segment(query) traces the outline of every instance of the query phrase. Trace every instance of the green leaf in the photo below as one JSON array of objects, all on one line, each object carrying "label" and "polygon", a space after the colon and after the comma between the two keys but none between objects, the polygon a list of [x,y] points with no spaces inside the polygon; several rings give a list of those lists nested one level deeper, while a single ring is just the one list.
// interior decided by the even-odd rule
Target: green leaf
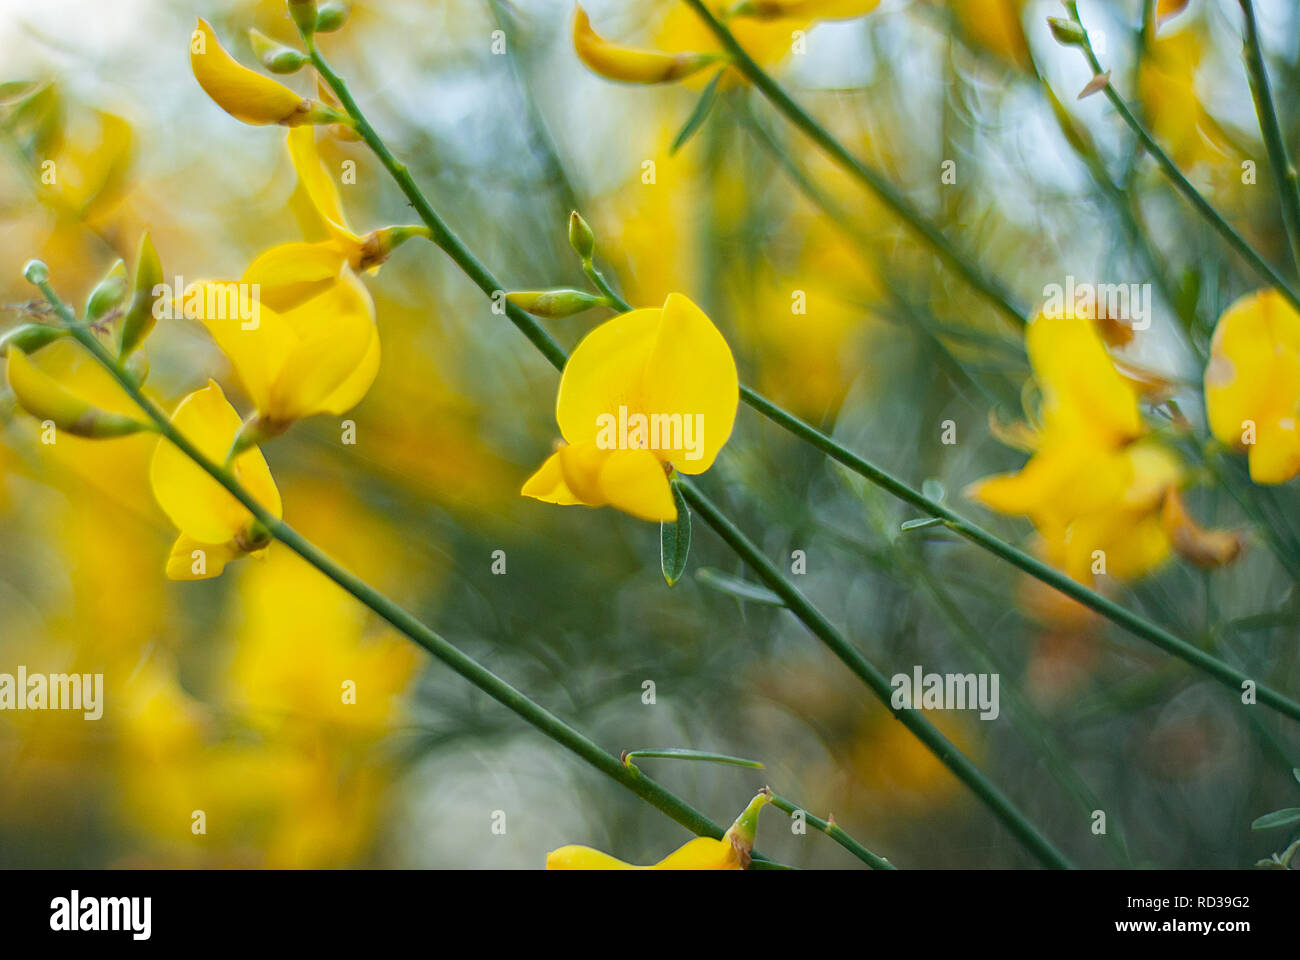
[{"label": "green leaf", "polygon": [[945,521],[940,518],[931,517],[915,519],[903,522],[900,527],[903,532],[907,532],[912,530],[921,529],[944,524]]},{"label": "green leaf", "polygon": [[624,751],[622,761],[629,766],[634,766],[632,761],[637,758],[660,758],[693,760],[739,766],[754,769],[764,769],[762,762],[726,755],[681,748],[666,748],[657,750]]},{"label": "green leaf", "polygon": [[704,567],[697,570],[696,579],[703,584],[744,601],[779,607],[787,606],[777,594],[765,587],[742,579],[713,568]]},{"label": "green leaf", "polygon": [[1257,818],[1251,825],[1252,830],[1270,829],[1287,826],[1300,822],[1300,807],[1293,807],[1275,811]]},{"label": "green leaf", "polygon": [[721,76],[726,72],[725,68],[717,72],[702,93],[692,112],[672,143],[669,152],[670,156],[675,154],[694,134],[701,127],[709,112],[715,99]]},{"label": "green leaf", "polygon": [[677,482],[674,480],[670,485],[677,510],[677,520],[671,523],[667,522],[661,523],[661,569],[669,587],[673,586],[679,580],[686,568],[691,542],[691,515]]}]

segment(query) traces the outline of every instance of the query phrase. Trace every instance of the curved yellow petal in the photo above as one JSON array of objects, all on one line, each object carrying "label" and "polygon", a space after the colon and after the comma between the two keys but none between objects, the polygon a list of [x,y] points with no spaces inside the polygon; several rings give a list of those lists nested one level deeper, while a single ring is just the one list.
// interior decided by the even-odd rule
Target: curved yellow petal
[{"label": "curved yellow petal", "polygon": [[282,369],[298,346],[298,337],[285,316],[254,297],[250,286],[234,282],[207,281],[190,285],[184,296],[186,316],[202,322],[227,358],[259,411],[265,413],[270,409],[272,391]]},{"label": "curved yellow petal", "polygon": [[1296,436],[1300,409],[1300,314],[1275,290],[1265,290],[1239,298],[1223,314],[1216,325],[1204,381],[1208,423],[1216,439],[1238,450],[1249,449],[1252,478],[1259,483],[1282,483],[1300,470],[1300,439]]},{"label": "curved yellow petal", "polygon": [[335,281],[348,257],[335,241],[314,242],[292,242],[271,247],[256,257],[241,276],[241,282],[257,286],[256,295],[262,304],[282,313],[288,311],[321,294]]},{"label": "curved yellow petal", "polygon": [[863,16],[872,11],[879,5],[879,0],[748,0],[738,7],[736,15],[764,20],[768,19],[797,17],[812,20],[837,20],[852,19]]},{"label": "curved yellow petal", "polygon": [[297,341],[276,375],[263,414],[275,423],[287,423],[319,413],[341,413],[358,401],[373,381],[375,367],[366,368],[367,361],[376,362],[374,305],[367,290],[351,270],[344,267],[337,281],[322,294],[280,316],[294,332]]},{"label": "curved yellow petal", "polygon": [[614,44],[599,36],[592,28],[588,16],[581,6],[575,6],[573,25],[573,43],[579,59],[592,71],[609,79],[637,84],[654,84],[675,81],[697,72],[716,60],[713,56],[691,53],[672,54],[631,48]]},{"label": "curved yellow petal", "polygon": [[[732,432],[739,401],[739,382],[734,357],[724,338],[704,312],[686,297],[673,292],[664,303],[654,345],[645,367],[641,407],[648,415],[680,415],[688,428],[672,437],[673,446],[661,441],[656,453],[684,474],[700,474],[711,466]],[[697,443],[688,448],[685,443],[688,432]]]},{"label": "curved yellow petal", "polygon": [[190,58],[193,73],[200,86],[217,105],[240,121],[256,125],[302,122],[310,114],[313,104],[282,84],[250,69],[237,62],[219,43],[210,25],[200,17],[191,39]]},{"label": "curved yellow petal", "polygon": [[661,309],[638,309],[618,316],[591,330],[577,345],[563,371],[556,401],[556,418],[563,437],[572,445],[591,440],[597,436],[599,418],[606,415],[618,416],[620,406],[627,407],[631,413],[641,412],[640,403],[645,371],[662,317]]},{"label": "curved yellow petal", "polygon": [[[203,543],[222,544],[241,540],[254,518],[233,496],[168,440],[162,439],[155,450],[150,467],[150,480],[157,502],[181,532]],[[218,464],[222,463],[242,425],[240,418],[215,382],[209,381],[207,386],[190,394],[177,406],[171,421],[174,427],[206,456]],[[264,458],[258,448],[251,448],[236,458],[232,468],[235,476],[257,501],[278,518],[282,508],[279,494]]]},{"label": "curved yellow petal", "polygon": [[577,845],[568,845],[547,853],[546,870],[623,870],[646,869],[628,864],[602,852],[589,847]]},{"label": "curved yellow petal", "polygon": [[647,450],[614,450],[607,454],[599,470],[598,482],[602,497],[609,505],[644,520],[666,522],[677,520],[677,511],[663,463]]},{"label": "curved yellow petal", "polygon": [[579,443],[561,446],[557,452],[558,461],[565,486],[580,503],[593,507],[604,506],[608,502],[600,481],[601,472],[611,452],[599,448],[593,440]]},{"label": "curved yellow petal", "polygon": [[1042,418],[1046,434],[1090,436],[1105,444],[1119,444],[1139,436],[1143,430],[1135,390],[1116,369],[1092,321],[1083,317],[1049,317],[1039,313],[1026,332],[1026,345],[1032,369],[1042,391],[1043,403]]},{"label": "curved yellow petal", "polygon": [[702,837],[697,837],[684,845],[651,868],[655,870],[739,870],[743,869],[740,855],[733,845],[728,841]]},{"label": "curved yellow petal", "polygon": [[219,577],[227,564],[240,558],[244,552],[236,543],[211,544],[202,542],[182,533],[175,542],[167,560],[165,569],[168,579],[180,581],[194,581]]},{"label": "curved yellow petal", "polygon": [[359,237],[350,229],[343,211],[340,197],[334,181],[324,166],[318,151],[314,129],[310,126],[300,126],[289,129],[287,136],[288,150],[300,184],[327,230],[357,244],[361,242]]},{"label": "curved yellow petal", "polygon": [[7,371],[8,381],[21,407],[38,420],[52,422],[58,429],[76,436],[99,439],[128,435],[148,428],[146,424],[138,419],[99,408],[68,388],[41,369],[22,351],[16,348],[9,349]]},{"label": "curved yellow petal", "polygon": [[521,490],[522,495],[544,502],[560,505],[574,505],[583,503],[568,487],[565,481],[559,451],[550,456],[534,474],[526,481]]}]

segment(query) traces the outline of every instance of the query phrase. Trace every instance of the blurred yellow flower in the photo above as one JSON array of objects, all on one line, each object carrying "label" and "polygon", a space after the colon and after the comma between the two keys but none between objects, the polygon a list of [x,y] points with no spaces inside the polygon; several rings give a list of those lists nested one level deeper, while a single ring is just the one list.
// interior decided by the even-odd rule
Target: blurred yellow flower
[{"label": "blurred yellow flower", "polygon": [[548,854],[546,864],[547,870],[743,870],[749,866],[760,811],[768,801],[768,794],[764,792],[757,795],[731,826],[722,839],[696,837],[654,865],[644,867],[632,865],[589,847],[573,845],[562,847]]},{"label": "blurred yellow flower", "polygon": [[1230,140],[1203,105],[1196,91],[1196,77],[1204,52],[1204,39],[1195,29],[1188,27],[1153,40],[1142,63],[1138,78],[1138,92],[1150,130],[1179,166],[1192,167],[1199,163],[1222,164]]},{"label": "blurred yellow flower", "polygon": [[1023,24],[1024,0],[952,0],[950,6],[965,37],[971,42],[990,51],[1022,69],[1031,67],[1031,55]]},{"label": "blurred yellow flower", "polygon": [[[166,566],[168,578],[179,580],[204,579],[220,575],[226,564],[248,553],[261,554],[269,544],[269,532],[260,529],[256,519],[230,493],[170,441],[160,439],[150,465],[150,483],[158,503],[180,531]],[[207,386],[184,397],[172,416],[171,424],[211,461],[223,464],[243,424],[216,382],[209,381]],[[250,494],[277,519],[281,514],[281,498],[261,451],[253,447],[236,456],[228,469]]]},{"label": "blurred yellow flower", "polygon": [[688,474],[701,474],[711,466],[731,433],[738,404],[738,375],[730,347],[707,316],[685,296],[671,293],[662,308],[634,310],[606,322],[589,333],[576,348],[563,372],[556,405],[557,420],[565,442],[522,487],[523,495],[554,504],[610,505],[645,520],[672,521],[677,514],[668,479],[670,468]]},{"label": "blurred yellow flower", "polygon": [[1206,543],[1207,532],[1192,525],[1184,509],[1165,509],[1167,499],[1186,479],[1176,454],[1148,434],[1140,415],[1136,387],[1115,367],[1091,318],[1073,316],[1051,317],[1040,314],[1028,328],[1026,342],[1032,369],[1042,397],[1038,430],[1021,429],[1018,435],[1034,447],[1033,455],[1019,472],[989,477],[969,487],[967,495],[999,513],[1029,516],[1040,536],[1047,560],[1081,582],[1090,583],[1098,574],[1130,579],[1145,575],[1166,560],[1173,546],[1202,566],[1230,561],[1238,550],[1226,551],[1220,542]]},{"label": "blurred yellow flower", "polygon": [[1227,308],[1216,325],[1204,381],[1208,422],[1213,435],[1221,442],[1238,451],[1247,451],[1251,477],[1257,484],[1282,484],[1300,472],[1300,314],[1277,290],[1266,290],[1243,296]]},{"label": "blurred yellow flower", "polygon": [[365,287],[346,264],[338,264],[334,281],[320,294],[282,313],[258,300],[251,303],[251,311],[224,309],[206,310],[206,304],[230,304],[230,296],[209,295],[210,288],[231,286],[218,283],[201,284],[186,295],[186,300],[205,305],[199,318],[232,364],[257,410],[257,420],[247,435],[258,441],[278,435],[299,419],[322,413],[341,414],[359,402],[373,382],[380,362],[380,348],[373,301]]},{"label": "blurred yellow flower", "polygon": [[240,121],[254,125],[281,124],[292,125],[341,122],[343,118],[334,110],[319,102],[304,98],[279,82],[264,76],[238,63],[220,44],[208,23],[200,17],[190,43],[190,60],[193,73],[200,86],[217,105]]}]

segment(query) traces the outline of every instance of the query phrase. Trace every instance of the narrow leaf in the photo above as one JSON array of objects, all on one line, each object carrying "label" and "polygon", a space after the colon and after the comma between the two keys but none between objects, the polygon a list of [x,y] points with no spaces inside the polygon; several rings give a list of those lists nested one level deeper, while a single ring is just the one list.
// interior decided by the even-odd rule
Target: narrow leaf
[{"label": "narrow leaf", "polygon": [[622,756],[624,763],[633,767],[632,760],[639,758],[657,758],[693,760],[739,766],[754,769],[764,769],[764,765],[757,761],[709,752],[699,751],[683,748],[666,748],[658,750],[625,751]]},{"label": "narrow leaf", "polygon": [[1257,818],[1251,825],[1252,830],[1271,829],[1286,826],[1300,822],[1300,807],[1293,807],[1275,811]]},{"label": "narrow leaf", "polygon": [[721,76],[725,73],[725,69],[716,73],[702,93],[693,110],[671,145],[669,152],[670,156],[675,154],[694,134],[701,127],[709,112],[715,99]]},{"label": "narrow leaf", "polygon": [[670,484],[677,511],[677,521],[661,523],[661,569],[670,588],[680,579],[686,568],[691,542],[691,515],[678,485],[675,481]]},{"label": "narrow leaf", "polygon": [[752,602],[772,606],[785,607],[785,602],[778,595],[764,586],[747,581],[716,569],[707,567],[697,570],[696,579],[707,586],[747,602]]}]

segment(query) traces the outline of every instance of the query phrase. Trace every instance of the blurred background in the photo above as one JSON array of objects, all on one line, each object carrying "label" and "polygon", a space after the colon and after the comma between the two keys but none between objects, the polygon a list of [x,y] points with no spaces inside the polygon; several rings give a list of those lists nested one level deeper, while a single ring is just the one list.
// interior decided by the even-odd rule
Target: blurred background
[{"label": "blurred background", "polygon": [[[686,832],[540,735],[392,631],[282,547],[203,583],[170,583],[162,573],[174,532],[148,490],[149,438],[46,444],[6,387],[0,394],[0,671],[104,673],[105,714],[0,712],[0,866],[540,867],[553,847],[580,842],[647,864],[686,841]],[[697,522],[688,574],[671,590],[662,579],[657,528],[613,511],[550,507],[517,494],[554,439],[555,372],[435,247],[412,241],[366,282],[376,301],[385,358],[375,387],[353,412],[357,444],[344,446],[337,418],[312,418],[265,447],[292,525],[470,654],[611,750],[689,746],[762,760],[764,772],[648,759],[642,769],[725,824],[765,782],[903,867],[1027,867],[1033,859],[786,611],[741,599],[714,584],[748,574],[711,530]],[[511,289],[585,285],[565,235],[571,208],[591,221],[606,272],[635,306],[656,306],[675,290],[702,304],[733,345],[743,381],[1015,543],[1033,547],[1032,527],[962,497],[970,482],[1023,464],[997,426],[1020,418],[1029,371],[1021,334],[739,80],[725,80],[705,121],[679,151],[670,150],[705,83],[623,87],[589,73],[573,54],[568,0],[359,0],[346,27],[320,41],[374,123],[448,222]],[[967,543],[899,527],[915,513],[742,408],[733,438],[703,487],[786,571],[795,550],[807,558],[797,583],[882,671],[999,672],[1002,714],[932,713],[933,720],[1080,866],[1248,867],[1294,838],[1249,829],[1255,816],[1300,802],[1298,729],[1065,601]],[[1100,95],[1076,102],[1092,71],[1045,27],[1055,0],[884,0],[868,17],[812,25],[804,54],[791,54],[788,28],[742,37],[789,91],[1028,305],[1064,279],[1153,284],[1153,324],[1121,349],[1170,388],[1151,412],[1205,434],[1200,361],[1217,316],[1258,283],[1173,191]],[[234,277],[265,247],[301,238],[283,129],[242,126],[205,97],[190,73],[187,44],[197,15],[249,66],[248,27],[293,42],[283,0],[0,1],[0,329],[22,323],[34,290],[20,278],[24,261],[40,256],[72,305],[150,230],[168,278]],[[1143,46],[1140,1],[1080,3],[1085,24],[1104,35],[1103,63],[1184,171],[1272,263],[1286,263],[1286,240],[1241,58],[1240,12],[1234,0],[1194,0]],[[1242,530],[1249,547],[1235,564],[1207,574],[1175,558],[1109,591],[1118,601],[1294,697],[1300,689],[1295,581],[1280,556],[1300,543],[1295,484],[1260,489],[1234,456],[1185,496],[1202,524]],[[228,364],[197,322],[163,321],[149,341],[152,392],[168,406],[212,376],[248,411]],[[589,1],[595,28],[619,42],[691,50],[707,38],[681,3]],[[1257,0],[1266,51],[1291,155],[1300,154],[1300,4]],[[327,168],[356,163],[342,203],[358,231],[416,219],[364,145],[322,139]],[[758,833],[764,853],[800,867],[862,866],[823,835],[797,836],[770,810]],[[568,348],[603,317],[594,313],[548,324]],[[1260,164],[1258,184],[1241,184],[1246,159]],[[58,183],[41,183],[41,162],[54,158]],[[345,680],[357,683],[357,704],[339,703]],[[1107,812],[1107,835],[1092,833],[1095,809]],[[284,80],[312,96],[308,71]]]}]

